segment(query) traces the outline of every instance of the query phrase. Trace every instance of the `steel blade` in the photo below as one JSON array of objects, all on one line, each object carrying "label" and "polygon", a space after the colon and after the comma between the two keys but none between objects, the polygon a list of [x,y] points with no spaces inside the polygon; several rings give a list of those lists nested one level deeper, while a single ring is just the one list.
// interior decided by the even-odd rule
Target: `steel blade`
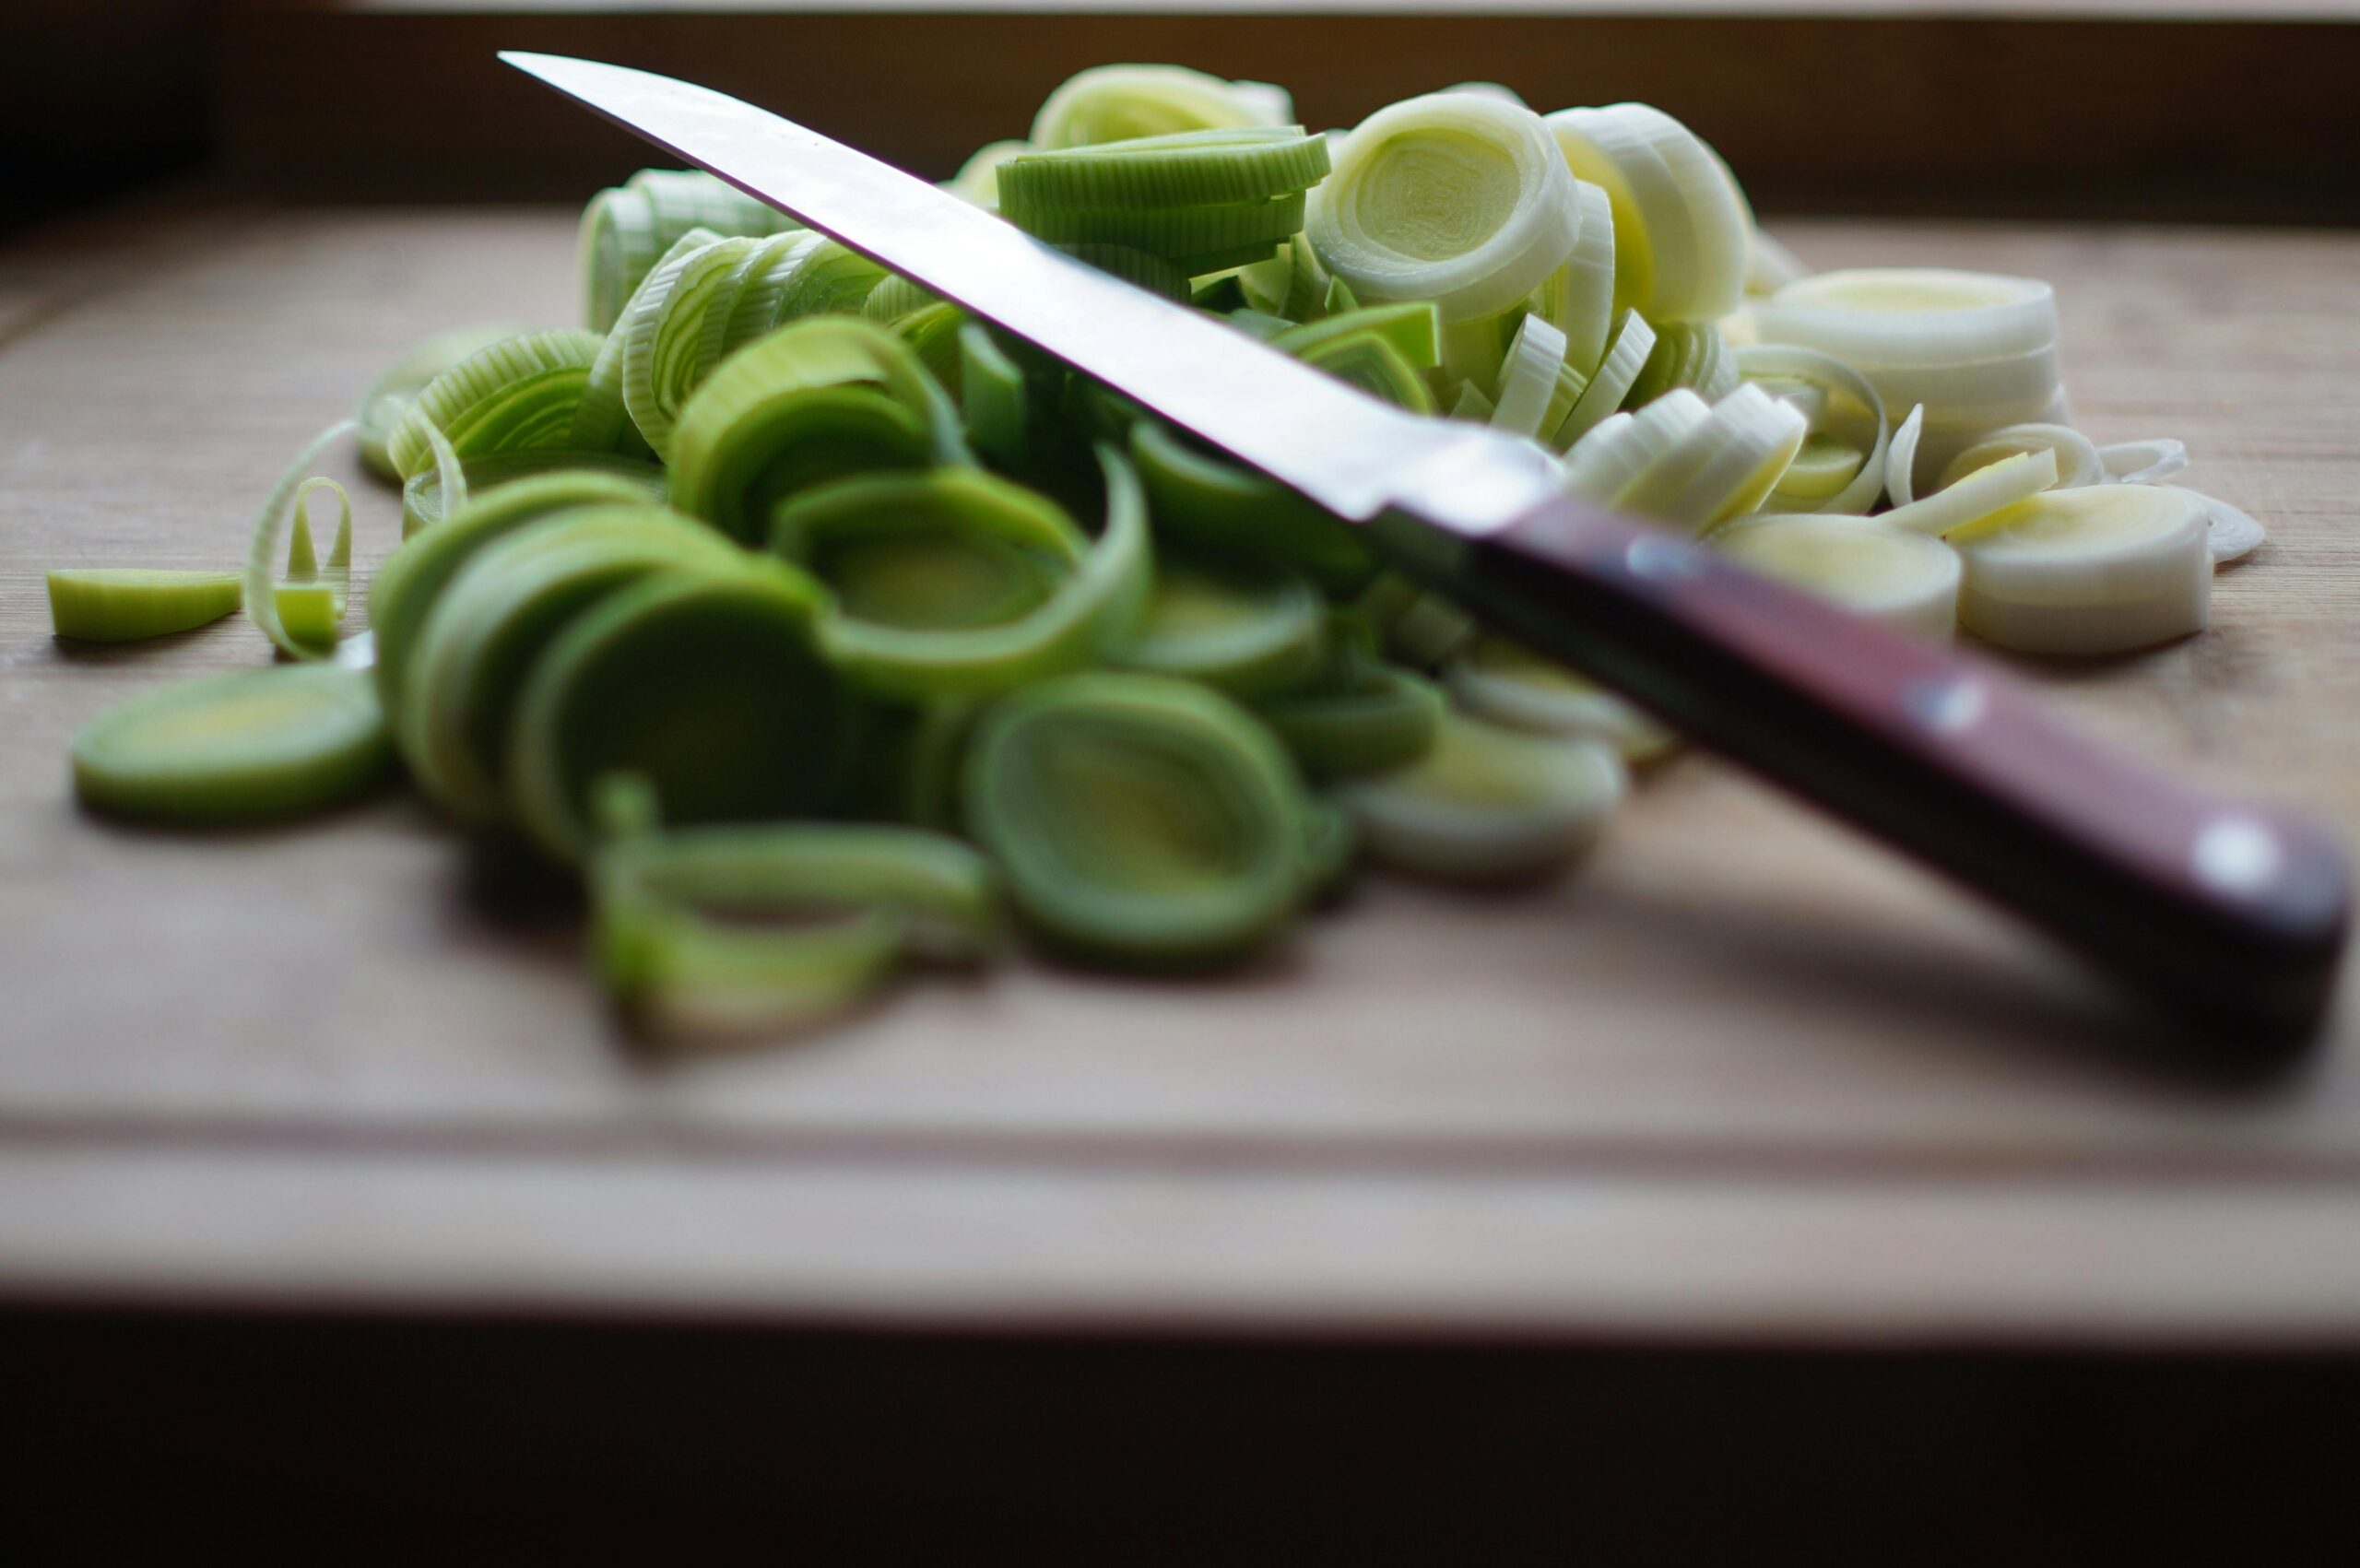
[{"label": "steel blade", "polygon": [[1383,403],[1235,330],[1081,263],[936,186],[777,115],[716,91],[639,70],[560,56],[504,51],[500,57],[657,146],[1031,341],[1347,518],[1364,522],[1389,505],[1413,505],[1421,515],[1471,534],[1499,526],[1549,493],[1548,464],[1531,446],[1469,424],[1422,418]]}]

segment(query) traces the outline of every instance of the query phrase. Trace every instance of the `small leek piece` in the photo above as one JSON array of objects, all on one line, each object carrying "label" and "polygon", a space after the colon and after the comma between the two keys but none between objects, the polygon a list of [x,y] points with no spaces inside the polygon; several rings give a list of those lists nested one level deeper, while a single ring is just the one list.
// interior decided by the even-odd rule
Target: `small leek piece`
[{"label": "small leek piece", "polygon": [[1316,184],[1329,171],[1330,153],[1325,140],[1289,124],[1198,130],[1024,154],[1001,165],[997,176],[1002,214],[1022,224],[1023,215],[1079,211],[1129,212],[1265,203],[1292,196]]},{"label": "small leek piece", "polygon": [[1339,784],[1336,797],[1353,817],[1368,855],[1380,865],[1443,880],[1481,882],[1520,879],[1553,869],[1596,839],[1627,789],[1627,773],[1614,749],[1594,742],[1547,737],[1500,727],[1461,713],[1446,717],[1431,750],[1402,769]]},{"label": "small leek piece", "polygon": [[1084,69],[1053,90],[1035,115],[1029,139],[1042,148],[1072,147],[1213,128],[1283,124],[1292,118],[1292,104],[1284,90],[1268,83],[1232,81],[1181,66],[1155,65],[1109,65]]},{"label": "small leek piece", "polygon": [[817,584],[784,562],[764,562],[720,574],[696,571],[662,572],[602,600],[570,623],[535,664],[518,700],[507,750],[511,806],[535,842],[560,861],[575,861],[592,845],[591,799],[596,781],[620,772],[644,776],[669,817],[684,823],[773,819],[821,813],[842,796],[853,772],[853,740],[864,709],[841,685],[819,649],[817,626],[826,597]]},{"label": "small leek piece", "polygon": [[253,823],[301,815],[346,799],[383,776],[391,755],[377,700],[367,673],[325,664],[250,670],[206,678],[150,691],[108,710],[83,726],[71,745],[76,793],[94,808],[129,817],[192,824]]},{"label": "small leek piece", "polygon": [[242,577],[233,572],[112,568],[52,570],[45,578],[54,635],[79,641],[112,643],[147,639],[201,627],[236,611],[242,601]]},{"label": "small leek piece", "polygon": [[1432,300],[1446,324],[1492,316],[1511,307],[1540,286],[1574,250],[1583,210],[1569,172],[1545,124],[1528,110],[1490,97],[1443,93],[1408,100],[1376,112],[1351,132],[1335,154],[1335,171],[1313,192],[1305,230],[1321,261],[1363,301]]},{"label": "small leek piece", "polygon": [[822,482],[868,471],[922,468],[960,460],[966,450],[955,410],[909,347],[888,331],[851,318],[817,318],[784,326],[730,358],[700,387],[682,412],[671,452],[673,504],[747,543],[766,536],[776,503]]},{"label": "small leek piece", "polygon": [[1570,451],[1589,432],[1617,413],[1652,353],[1656,340],[1654,327],[1634,312],[1623,312],[1611,333],[1609,345],[1596,371],[1554,435],[1553,443],[1562,451]]},{"label": "small leek piece", "polygon": [[1635,707],[1570,669],[1507,638],[1489,634],[1470,642],[1450,659],[1444,674],[1451,695],[1469,713],[1498,725],[1535,734],[1596,741],[1612,747],[1626,763],[1636,764],[1660,757],[1677,745],[1677,736]]},{"label": "small leek piece", "polygon": [[1548,116],[1548,124],[1571,169],[1582,180],[1600,186],[1610,199],[1616,238],[1617,304],[1637,309],[1654,322],[1716,322],[1736,309],[1743,295],[1752,220],[1739,189],[1717,155],[1682,124],[1647,104],[1625,103],[1599,108],[1568,109]]},{"label": "small leek piece", "polygon": [[1856,613],[1900,629],[1936,638],[1949,637],[1956,625],[1962,568],[1957,552],[1929,535],[1895,530],[1880,520],[1836,514],[1806,514],[1740,519],[1711,536],[1711,547],[1753,570],[1823,596]]},{"label": "small leek piece", "polygon": [[1013,902],[1030,923],[1056,946],[1111,962],[1147,968],[1188,967],[1231,959],[1260,944],[1285,925],[1308,890],[1309,802],[1287,754],[1268,729],[1229,699],[1192,682],[1150,675],[1085,673],[1032,686],[995,706],[980,721],[966,760],[962,795],[967,829],[1001,866]]},{"label": "small leek piece", "polygon": [[1319,669],[1324,654],[1326,604],[1307,581],[1288,572],[1250,563],[1177,562],[1160,566],[1152,593],[1138,623],[1108,651],[1110,662],[1123,668],[1190,678],[1247,700],[1301,686]]},{"label": "small leek piece", "polygon": [[1158,531],[1206,553],[1245,557],[1303,572],[1331,593],[1350,594],[1365,584],[1375,570],[1373,558],[1351,528],[1284,486],[1215,455],[1157,420],[1142,420],[1130,429],[1130,449]]},{"label": "small leek piece", "polygon": [[1564,484],[1568,490],[1603,505],[1618,506],[1628,490],[1693,433],[1711,425],[1712,407],[1690,389],[1678,387],[1634,413],[1616,415],[1589,432],[1567,453]]},{"label": "small leek piece", "polygon": [[[487,492],[524,480],[554,474],[594,473],[627,481],[650,501],[662,502],[667,497],[668,479],[665,469],[657,464],[612,453],[585,453],[549,449],[493,454],[459,462],[463,484],[461,508]],[[442,475],[430,466],[405,482],[403,489],[403,539],[438,525],[454,510],[445,502]]]},{"label": "small leek piece", "polygon": [[2114,485],[2043,491],[1950,536],[1964,560],[1960,624],[1988,642],[2027,652],[2089,655],[2130,651],[2200,631],[2207,624],[2212,568],[2205,507],[2191,493],[2165,487]]},{"label": "small leek piece", "polygon": [[[349,496],[336,480],[315,477],[303,481],[293,503],[289,542],[284,578],[274,589],[274,608],[281,629],[294,641],[313,652],[333,652],[347,604],[350,574],[352,518]],[[339,522],[325,568],[318,562],[308,518],[308,499],[322,488],[333,492],[339,505]]]},{"label": "small leek piece", "polygon": [[909,957],[976,963],[1000,946],[1002,924],[994,872],[981,854],[951,838],[914,829],[815,823],[701,828],[623,834],[598,848],[590,868],[596,961],[610,995],[634,1027],[665,1040],[794,1028],[830,1016],[874,993]]},{"label": "small leek piece", "polygon": [[389,443],[419,392],[442,372],[490,345],[518,336],[526,329],[506,323],[450,329],[431,336],[405,353],[362,393],[355,416],[360,456],[365,466],[379,477],[398,481],[402,477],[389,454]]},{"label": "small leek piece", "polygon": [[1610,198],[1602,187],[1578,179],[1575,185],[1581,220],[1574,250],[1535,294],[1533,305],[1566,336],[1566,361],[1587,376],[1601,363],[1614,323],[1615,236]]},{"label": "small leek piece", "polygon": [[[289,531],[290,516],[301,522],[301,496],[309,493],[309,475],[327,448],[354,427],[348,419],[329,428],[307,446],[284,472],[265,502],[252,536],[243,580],[242,603],[249,617],[278,651],[297,659],[319,658],[333,651],[333,634],[325,646],[299,639],[280,619],[274,564],[279,558],[280,535]],[[348,536],[344,551],[348,565]]]},{"label": "small leek piece", "polygon": [[846,677],[875,691],[906,699],[995,694],[1089,663],[1138,620],[1152,572],[1144,500],[1127,464],[1110,451],[1103,453],[1107,484],[1106,525],[1093,548],[1053,501],[972,467],[845,479],[810,491],[778,510],[772,548],[807,569],[834,592],[839,607],[822,624],[823,645]]},{"label": "small leek piece", "polygon": [[1677,386],[1691,387],[1709,402],[1717,400],[1736,386],[1739,376],[1737,360],[1717,327],[1712,324],[1670,323],[1655,324],[1655,342],[1639,373],[1629,387],[1622,405],[1636,409]]}]

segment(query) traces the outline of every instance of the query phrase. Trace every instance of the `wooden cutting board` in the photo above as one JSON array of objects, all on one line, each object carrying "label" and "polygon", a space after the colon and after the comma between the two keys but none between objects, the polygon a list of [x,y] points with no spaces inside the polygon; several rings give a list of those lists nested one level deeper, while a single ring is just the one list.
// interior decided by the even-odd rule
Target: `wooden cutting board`
[{"label": "wooden cutting board", "polygon": [[[561,323],[573,312],[572,214],[547,210],[287,210],[182,204],[0,253],[0,1293],[704,1314],[854,1321],[1877,1339],[2360,1338],[2360,1028],[2348,1003],[2316,1058],[2288,1080],[2230,1090],[2149,1066],[2145,1025],[2049,951],[1837,828],[1701,758],[1658,769],[1597,856],[1548,891],[1479,898],[1377,880],[1247,974],[1159,984],[1022,965],[985,984],[926,981],[818,1038],[696,1062],[650,1062],[617,1036],[584,976],[572,916],[395,794],[315,825],[226,838],[127,830],[78,813],[65,786],[67,737],[100,707],[165,679],[264,662],[262,640],[241,620],[146,646],[74,649],[50,638],[40,572],[58,565],[228,566],[280,465],[395,354],[431,328],[488,318]],[[2149,655],[2030,670],[2082,722],[2192,773],[2278,795],[2360,827],[2359,235],[1797,223],[1781,232],[1819,265],[1935,262],[2054,278],[2076,412],[2097,439],[2181,435],[2197,457],[2189,478],[2260,515],[2272,541],[2218,581],[2213,631]],[[373,562],[397,536],[395,500],[355,471],[361,555]]]}]

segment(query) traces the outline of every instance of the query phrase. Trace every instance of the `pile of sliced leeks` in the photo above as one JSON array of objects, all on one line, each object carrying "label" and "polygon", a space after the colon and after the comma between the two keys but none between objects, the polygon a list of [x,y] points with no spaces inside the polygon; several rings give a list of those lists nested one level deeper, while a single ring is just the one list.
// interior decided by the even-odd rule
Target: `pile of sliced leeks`
[{"label": "pile of sliced leeks", "polygon": [[[1055,951],[1123,969],[1189,969],[1249,956],[1365,865],[1461,881],[1543,875],[1593,842],[1639,765],[1676,745],[1647,717],[1383,568],[1336,519],[943,301],[700,173],[647,170],[590,203],[581,230],[584,327],[446,331],[392,367],[276,487],[241,574],[86,569],[51,574],[58,634],[118,641],[186,630],[245,607],[282,662],[150,693],[94,718],[73,744],[77,788],[100,809],[184,823],[254,821],[329,807],[398,769],[456,825],[521,836],[584,879],[597,971],[626,1016],[664,1037],[756,1032],[836,1013],[915,964],[989,961],[1016,924]],[[1283,90],[1167,65],[1086,70],[1049,96],[1027,138],[982,148],[949,188],[1078,255],[1409,410],[1510,430],[1549,453],[1565,484],[1898,627],[2038,652],[2118,653],[2201,630],[2212,569],[2261,538],[2242,513],[2172,483],[2186,455],[2169,440],[2097,446],[2068,422],[2052,291],[2037,280],[1940,270],[1806,271],[1763,233],[1716,152],[1669,114],[1638,103],[1537,114],[1504,88],[1478,83],[1385,107],[1350,133],[1304,134]],[[348,431],[370,469],[402,485],[402,543],[374,572],[365,635],[347,635],[352,506],[313,466]],[[341,515],[323,566],[306,508],[324,489]]]}]

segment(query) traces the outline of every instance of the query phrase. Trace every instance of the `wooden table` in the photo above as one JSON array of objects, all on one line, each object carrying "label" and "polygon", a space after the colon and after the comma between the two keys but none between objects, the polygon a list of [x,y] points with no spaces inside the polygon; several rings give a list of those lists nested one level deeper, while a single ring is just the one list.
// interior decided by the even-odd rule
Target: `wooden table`
[{"label": "wooden table", "polygon": [[[2314,1061],[2289,1079],[2229,1089],[2155,1068],[2143,1023],[2050,952],[1839,829],[1701,758],[1663,768],[1595,859],[1544,893],[1481,899],[1379,880],[1249,974],[1157,984],[1022,965],[985,984],[920,982],[878,1010],[808,1042],[686,1063],[636,1055],[604,1020],[563,905],[525,896],[398,792],[313,826],[215,839],[127,829],[77,812],[63,762],[75,726],[114,700],[185,674],[261,664],[265,644],[242,620],[146,646],[74,649],[51,639],[40,573],[53,565],[230,565],[278,466],[407,343],[451,323],[571,315],[571,214],[554,210],[332,210],[186,204],[98,222],[0,257],[0,1294],[8,1298],[543,1312],[893,1326],[1530,1336],[1559,1342],[2346,1346],[2360,1338],[2360,1024],[2348,1002]],[[2199,482],[2263,518],[2272,541],[2218,582],[2213,631],[2149,655],[2031,671],[2078,720],[2191,772],[2277,794],[2360,828],[2360,236],[2330,233],[1794,224],[1786,237],[1816,263],[1938,262],[2053,277],[2076,410],[2095,437],[2184,436]],[[378,560],[396,534],[395,500],[355,474],[362,556]]]}]

